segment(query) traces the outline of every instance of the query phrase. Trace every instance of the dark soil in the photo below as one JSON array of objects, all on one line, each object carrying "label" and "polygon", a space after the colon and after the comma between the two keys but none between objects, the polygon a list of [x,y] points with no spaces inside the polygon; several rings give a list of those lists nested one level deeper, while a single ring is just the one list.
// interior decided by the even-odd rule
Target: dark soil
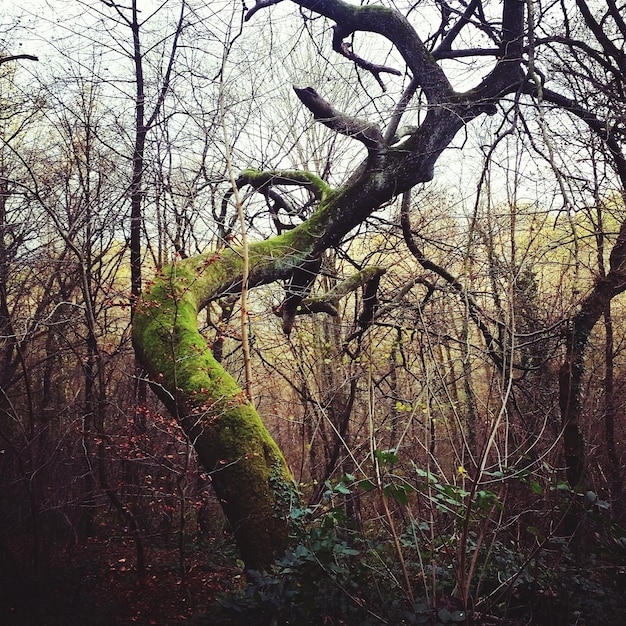
[{"label": "dark soil", "polygon": [[214,561],[215,550],[208,546],[199,547],[191,545],[184,555],[184,566],[181,570],[180,552],[171,546],[147,548],[145,575],[139,580],[136,566],[134,543],[127,540],[91,540],[47,555],[45,566],[39,565],[40,575],[24,574],[23,564],[14,549],[0,557],[0,623],[4,626],[60,626],[167,625],[200,622],[210,605],[222,592],[240,586],[243,572],[236,567]]}]

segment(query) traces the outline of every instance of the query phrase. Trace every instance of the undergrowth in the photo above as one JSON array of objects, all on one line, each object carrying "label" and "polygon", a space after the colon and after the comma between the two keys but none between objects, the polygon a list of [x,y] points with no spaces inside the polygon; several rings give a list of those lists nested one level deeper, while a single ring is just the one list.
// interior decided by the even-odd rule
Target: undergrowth
[{"label": "undergrowth", "polygon": [[[612,522],[595,496],[555,488],[556,505],[569,507],[569,515],[575,515],[584,529],[578,531],[576,542],[554,535],[546,537],[535,526],[498,527],[492,537],[484,537],[480,529],[491,528],[495,497],[483,491],[471,504],[468,491],[429,480],[429,493],[445,493],[447,500],[441,500],[441,520],[417,521],[407,514],[407,490],[379,490],[378,495],[394,502],[397,521],[403,524],[401,533],[395,536],[389,527],[381,534],[381,520],[369,526],[357,523],[347,512],[354,510],[354,501],[363,495],[363,486],[351,475],[334,484],[329,483],[320,506],[292,510],[295,531],[291,547],[267,572],[249,571],[247,586],[222,595],[201,622],[213,626],[306,624],[312,626],[393,624],[479,624],[563,626],[597,624],[620,626],[626,622],[626,533]],[[460,596],[459,547],[465,549],[465,560],[476,564],[469,582],[469,598],[465,606]],[[467,535],[462,539],[462,520],[472,518]],[[402,549],[404,571],[396,551]],[[467,506],[473,507],[472,515],[465,515]]]}]

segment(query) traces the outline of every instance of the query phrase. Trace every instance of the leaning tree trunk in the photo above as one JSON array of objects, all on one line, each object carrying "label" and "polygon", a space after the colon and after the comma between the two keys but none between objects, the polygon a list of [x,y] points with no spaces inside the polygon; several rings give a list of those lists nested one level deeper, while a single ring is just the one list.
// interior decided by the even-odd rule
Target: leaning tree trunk
[{"label": "leaning tree trunk", "polygon": [[[210,473],[215,491],[231,525],[243,559],[248,569],[260,569],[272,562],[275,553],[285,548],[288,535],[289,511],[297,496],[285,459],[263,424],[256,410],[243,391],[215,358],[198,328],[197,313],[212,300],[240,289],[242,276],[242,258],[239,250],[228,249],[217,253],[200,255],[179,261],[164,269],[146,289],[136,309],[133,322],[133,340],[137,356],[150,374],[153,389],[182,426],[193,445],[203,466]],[[266,173],[247,171],[238,180],[238,185],[249,184],[257,188],[279,182],[304,185],[314,189],[320,200],[320,207],[313,217],[299,227],[267,241],[250,244],[248,283],[252,287],[293,276],[294,270],[318,255],[321,250],[337,242],[380,203],[369,173],[343,193],[333,193],[323,181],[306,172],[282,172]],[[371,276],[365,271],[361,281],[354,281],[355,288]],[[302,308],[316,309],[317,302],[312,301]]]},{"label": "leaning tree trunk", "polygon": [[606,275],[598,279],[593,289],[583,301],[578,311],[571,319],[567,333],[565,357],[559,371],[559,403],[560,407],[567,480],[572,487],[579,486],[583,477],[586,455],[584,438],[580,425],[582,409],[582,392],[584,368],[584,355],[591,332],[613,298],[626,290],[626,221],[622,226],[616,243],[610,255],[610,270]]},{"label": "leaning tree trunk", "polygon": [[[334,49],[379,78],[381,72],[401,73],[369,63],[348,51],[343,41],[356,31],[372,32],[387,38],[401,54],[413,79],[384,132],[375,124],[340,113],[311,88],[295,89],[296,96],[322,124],[363,144],[369,154],[343,186],[334,192],[319,178],[307,172],[243,172],[236,185],[249,185],[266,194],[272,185],[300,185],[317,197],[318,209],[305,223],[272,239],[249,245],[249,288],[286,278],[306,289],[310,284],[302,278],[315,268],[323,251],[340,243],[344,236],[389,200],[419,183],[432,180],[435,162],[463,126],[482,113],[495,113],[495,101],[519,87],[525,3],[514,0],[504,0],[501,50],[495,67],[472,91],[456,93],[431,52],[427,50],[408,20],[394,9],[372,6],[356,6],[337,0],[301,0],[294,3],[335,21]],[[272,562],[274,552],[283,548],[287,541],[289,512],[295,493],[285,460],[242,390],[214,357],[197,327],[197,313],[213,299],[240,291],[242,281],[242,253],[231,250],[184,259],[165,269],[144,293],[134,313],[133,340],[137,356],[150,375],[154,389],[185,430],[210,476],[233,530],[247,568],[261,569]],[[404,142],[396,136],[398,124],[418,86],[429,104],[420,126],[403,132]],[[283,325],[288,330],[298,307],[291,293],[283,309]],[[246,18],[277,1],[259,0]]]},{"label": "leaning tree trunk", "polygon": [[[153,379],[152,387],[181,425],[194,446],[200,461],[209,473],[216,493],[233,530],[242,557],[248,569],[261,569],[273,561],[274,552],[286,548],[288,515],[295,493],[285,459],[263,424],[257,412],[242,390],[214,357],[197,327],[197,313],[212,297],[233,288],[241,277],[241,260],[235,251],[229,250],[219,255],[206,255],[190,258],[168,267],[145,292],[135,313],[133,335],[136,354]],[[263,266],[264,252],[251,250],[250,256]]]},{"label": "leaning tree trunk", "polygon": [[[166,268],[145,291],[134,315],[133,340],[138,357],[151,376],[153,389],[180,423],[193,445],[202,464],[210,474],[215,491],[230,522],[244,562],[249,569],[261,569],[273,561],[274,553],[285,548],[288,532],[289,510],[296,496],[289,470],[281,452],[264,426],[256,410],[243,391],[215,358],[198,329],[197,314],[212,299],[240,289],[243,260],[237,250],[225,250],[218,253],[201,255],[180,261]],[[315,240],[315,234],[325,230],[325,220],[319,218],[329,213],[320,209],[318,217],[308,221],[308,228],[295,229],[284,235],[249,247],[250,270],[248,278],[250,287],[288,276],[310,251]],[[295,172],[288,175],[290,180],[317,187],[320,199],[326,198],[328,188],[322,181],[310,175]],[[238,182],[259,185],[282,179],[278,172],[270,176],[248,171]]]}]

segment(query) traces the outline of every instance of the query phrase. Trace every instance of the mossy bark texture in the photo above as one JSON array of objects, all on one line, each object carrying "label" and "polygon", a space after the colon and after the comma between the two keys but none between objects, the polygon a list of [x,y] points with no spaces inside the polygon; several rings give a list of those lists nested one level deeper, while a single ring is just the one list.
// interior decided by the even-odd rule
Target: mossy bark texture
[{"label": "mossy bark texture", "polygon": [[198,257],[176,263],[166,269],[145,292],[136,310],[133,328],[133,339],[137,355],[150,374],[153,388],[181,425],[195,448],[202,464],[210,474],[216,493],[231,524],[242,558],[249,569],[260,569],[271,563],[275,552],[284,549],[287,537],[287,523],[291,498],[295,494],[290,473],[281,452],[263,424],[256,410],[236,382],[214,357],[205,340],[198,330],[197,315],[207,291],[227,290],[232,277],[241,275],[238,266],[241,260],[231,253],[230,258],[222,260],[216,257]]},{"label": "mossy bark texture", "polygon": [[[138,358],[149,373],[154,390],[181,425],[192,443],[202,464],[211,476],[214,488],[232,528],[242,557],[248,569],[262,569],[272,562],[275,554],[285,548],[288,535],[289,511],[297,494],[284,457],[262,422],[256,410],[233,378],[214,357],[197,324],[198,312],[211,300],[240,289],[242,262],[240,251],[229,249],[219,253],[202,255],[178,261],[163,270],[146,289],[136,308],[133,324],[133,341]],[[255,286],[289,275],[311,248],[322,223],[313,219],[308,227],[250,246],[250,285]],[[248,180],[254,180],[254,173],[247,172]]]}]

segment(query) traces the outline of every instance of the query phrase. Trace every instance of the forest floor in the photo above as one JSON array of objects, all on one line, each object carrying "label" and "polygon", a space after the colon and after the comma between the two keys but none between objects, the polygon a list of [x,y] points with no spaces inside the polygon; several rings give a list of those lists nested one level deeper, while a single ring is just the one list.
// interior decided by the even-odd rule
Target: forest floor
[{"label": "forest floor", "polygon": [[138,580],[134,543],[128,540],[105,540],[91,539],[87,542],[67,547],[47,556],[43,574],[36,578],[23,579],[4,559],[0,561],[0,601],[0,623],[4,626],[112,626],[116,625],[163,626],[201,622],[208,608],[222,592],[235,588],[242,583],[242,569],[226,564],[215,565],[216,551],[209,546],[187,547],[184,556],[184,575],[181,575],[181,557],[177,548],[153,546],[147,549],[145,574],[142,581]]},{"label": "forest floor", "polygon": [[[180,624],[203,626],[214,623],[207,615],[222,593],[244,587],[245,579],[242,569],[237,566],[236,550],[229,535],[224,533],[218,539],[197,541],[187,538],[182,556],[176,544],[177,536],[160,537],[149,546],[146,540],[145,572],[140,581],[137,571],[135,543],[127,536],[98,536],[83,542],[47,542],[36,551],[25,528],[23,541],[6,544],[0,543],[0,626],[175,626]],[[489,615],[473,616],[472,624],[507,626],[530,624],[541,626],[561,626],[598,624],[616,626],[626,624],[626,563],[623,552],[616,550],[603,560],[592,559],[588,566],[568,569],[563,564],[555,569],[542,587],[528,588],[525,599],[511,595],[511,614],[504,619]],[[314,586],[316,597],[303,593],[301,609],[308,605],[328,608],[327,602],[334,596],[321,597],[332,588]],[[24,573],[34,571],[32,564],[37,555],[39,576]],[[325,623],[344,623],[343,619],[333,622],[323,613]],[[458,609],[446,604],[437,608]],[[251,622],[241,621],[235,623],[245,626]]]}]

